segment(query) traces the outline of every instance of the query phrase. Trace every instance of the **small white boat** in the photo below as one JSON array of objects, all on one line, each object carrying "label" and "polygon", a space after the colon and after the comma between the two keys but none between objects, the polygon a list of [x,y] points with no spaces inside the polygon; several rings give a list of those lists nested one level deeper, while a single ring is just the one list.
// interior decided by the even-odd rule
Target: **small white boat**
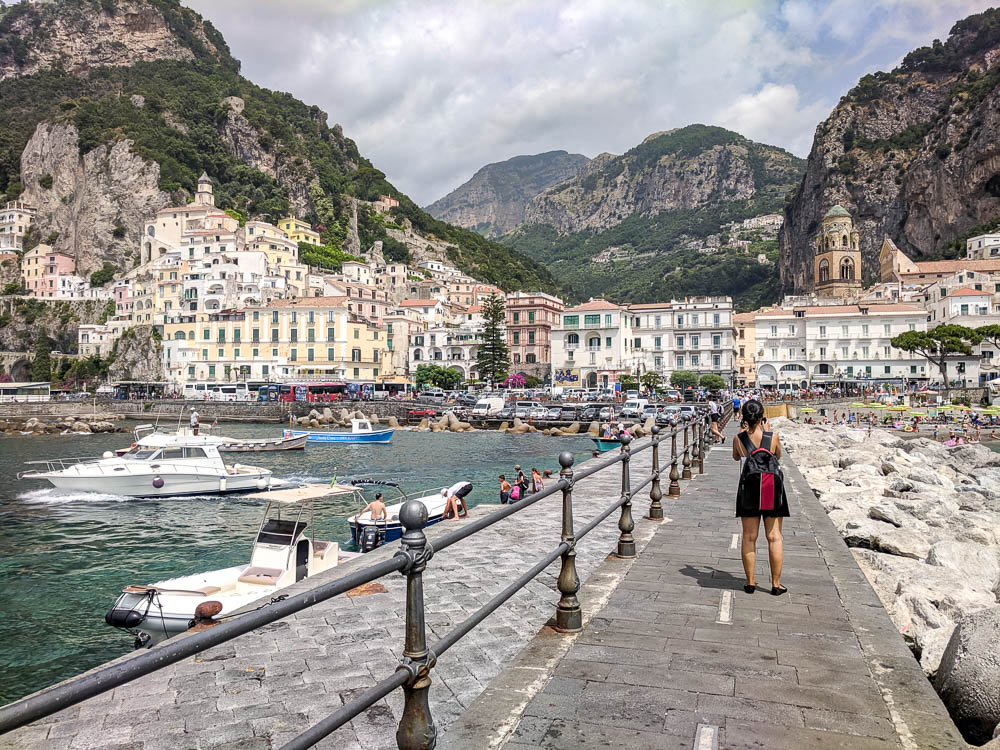
[{"label": "small white boat", "polygon": [[26,462],[30,465],[42,467],[19,473],[18,479],[45,479],[58,489],[74,491],[97,492],[142,498],[258,491],[285,484],[274,479],[269,469],[239,464],[227,465],[220,454],[220,445],[223,439],[205,435],[166,434],[153,432],[140,439],[121,457],[108,450],[101,458],[76,458]]},{"label": "small white boat", "polygon": [[[106,624],[136,634],[136,648],[150,646],[189,629],[198,605],[208,602],[219,602],[223,616],[309,576],[316,575],[360,554],[341,551],[337,543],[315,539],[315,513],[312,501],[330,496],[357,494],[355,487],[339,485],[307,485],[301,487],[273,491],[263,495],[268,502],[252,547],[249,564],[160,581],[150,585],[126,586],[105,617]],[[312,528],[309,536],[304,531],[311,523]]]},{"label": "small white boat", "polygon": [[[398,501],[391,504],[386,504],[386,520],[372,520],[370,510],[350,516],[347,520],[351,529],[352,539],[362,552],[368,552],[381,545],[401,538],[403,530],[399,517],[400,508],[409,499],[397,483],[371,480],[355,480],[352,484],[356,486],[380,486],[393,488],[399,491],[400,497]],[[413,499],[423,504],[427,509],[428,515],[427,526],[440,522],[443,518],[446,500],[439,490],[428,492]]]}]

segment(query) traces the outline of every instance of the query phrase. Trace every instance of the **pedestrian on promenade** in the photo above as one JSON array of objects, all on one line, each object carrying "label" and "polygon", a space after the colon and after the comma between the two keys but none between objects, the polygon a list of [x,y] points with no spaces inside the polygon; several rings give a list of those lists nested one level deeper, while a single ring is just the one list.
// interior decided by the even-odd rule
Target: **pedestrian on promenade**
[{"label": "pedestrian on promenade", "polygon": [[741,519],[742,527],[741,557],[746,577],[745,592],[752,594],[756,589],[755,578],[756,546],[761,520],[763,518],[768,550],[771,577],[771,594],[777,596],[788,591],[780,582],[783,564],[782,518],[790,516],[779,463],[782,452],[779,436],[775,433],[766,431],[766,419],[762,405],[756,401],[747,401],[741,409],[741,431],[733,440],[733,460],[744,460],[737,495],[736,516]]},{"label": "pedestrian on promenade", "polygon": [[510,483],[505,479],[505,475],[499,475],[500,487],[500,500],[501,504],[507,504],[509,500],[512,487]]},{"label": "pedestrian on promenade", "polygon": [[531,494],[541,491],[544,487],[541,475],[538,469],[533,467],[531,470]]},{"label": "pedestrian on promenade", "polygon": [[519,498],[523,498],[527,495],[528,481],[522,470],[520,465],[515,465],[516,476],[515,485],[517,485],[519,489]]},{"label": "pedestrian on promenade", "polygon": [[721,416],[721,407],[713,398],[708,401],[711,423],[711,432],[716,443],[724,442],[724,437],[719,428],[719,423]]}]

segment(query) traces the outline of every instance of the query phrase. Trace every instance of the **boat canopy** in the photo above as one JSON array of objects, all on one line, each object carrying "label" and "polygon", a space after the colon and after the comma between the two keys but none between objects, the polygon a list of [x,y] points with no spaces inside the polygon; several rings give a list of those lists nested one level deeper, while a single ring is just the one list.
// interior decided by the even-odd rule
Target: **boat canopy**
[{"label": "boat canopy", "polygon": [[263,492],[262,497],[273,503],[291,504],[318,499],[323,497],[341,495],[354,495],[357,491],[355,486],[336,484],[331,485],[317,484],[311,484],[297,487]]}]

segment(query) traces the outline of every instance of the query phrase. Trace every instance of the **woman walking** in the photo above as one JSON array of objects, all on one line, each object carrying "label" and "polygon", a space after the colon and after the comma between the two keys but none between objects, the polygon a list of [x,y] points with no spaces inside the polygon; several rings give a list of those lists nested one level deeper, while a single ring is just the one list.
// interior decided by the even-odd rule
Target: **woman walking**
[{"label": "woman walking", "polygon": [[741,556],[746,578],[745,591],[751,595],[756,589],[755,577],[756,547],[761,518],[763,518],[771,573],[771,594],[777,596],[788,591],[780,582],[783,560],[782,535],[782,519],[789,515],[783,480],[778,462],[781,456],[781,444],[777,434],[765,431],[766,423],[763,406],[759,401],[750,400],[743,405],[741,411],[743,431],[733,438],[733,460],[744,459],[738,488],[736,516],[742,520],[742,532]]}]

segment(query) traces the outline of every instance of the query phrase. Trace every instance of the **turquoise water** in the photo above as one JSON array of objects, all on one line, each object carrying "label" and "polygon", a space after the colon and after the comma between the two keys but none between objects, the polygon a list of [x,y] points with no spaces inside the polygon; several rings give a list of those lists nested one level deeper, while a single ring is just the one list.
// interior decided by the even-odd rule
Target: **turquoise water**
[{"label": "turquoise water", "polygon": [[[105,625],[103,617],[124,585],[154,582],[161,579],[245,563],[263,511],[261,500],[236,496],[143,500],[88,493],[62,494],[40,480],[17,482],[16,475],[26,460],[94,455],[129,444],[129,434],[25,437],[0,436],[0,612],[0,663],[5,667],[0,689],[0,702],[10,702],[131,650],[131,636]],[[512,473],[513,464],[558,470],[558,451],[574,450],[578,461],[589,456],[592,443],[588,438],[548,438],[539,434],[505,435],[494,433],[418,433],[397,431],[390,446],[308,446],[305,451],[256,454],[231,454],[230,461],[266,466],[278,477],[299,482],[328,482],[335,472],[341,480],[366,477],[399,481],[407,492],[443,486],[465,478],[475,483],[470,504],[498,501],[498,473]],[[345,520],[355,509],[352,502],[327,500],[317,503],[317,537],[349,544],[350,534]],[[222,425],[224,435],[265,437],[278,433],[278,426],[259,425]]]}]

